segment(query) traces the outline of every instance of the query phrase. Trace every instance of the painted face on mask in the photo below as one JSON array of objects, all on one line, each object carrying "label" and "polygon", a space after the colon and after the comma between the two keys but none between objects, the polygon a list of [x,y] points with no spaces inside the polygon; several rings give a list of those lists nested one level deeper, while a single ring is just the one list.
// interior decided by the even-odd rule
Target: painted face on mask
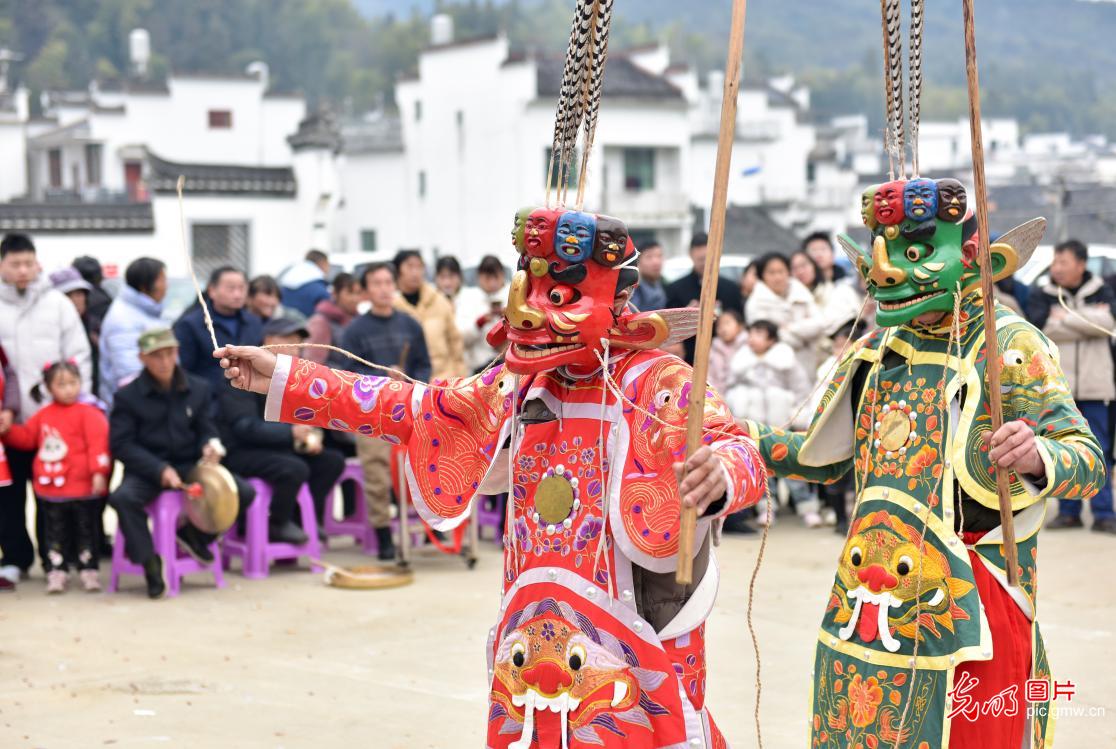
[{"label": "painted face on mask", "polygon": [[[574,211],[545,211],[533,210],[525,225],[525,247],[512,280],[504,320],[491,331],[487,340],[496,347],[509,343],[506,357],[508,370],[522,375],[565,367],[587,372],[598,367],[605,340],[614,348],[654,348],[667,337],[667,325],[662,317],[654,313],[634,313],[622,308],[627,295],[639,276],[634,268],[618,267],[634,260],[636,254],[625,225],[617,219]],[[532,240],[546,236],[545,227],[538,226],[539,220],[549,221],[557,229],[547,252],[532,246]]]},{"label": "painted face on mask", "polygon": [[597,227],[595,217],[590,214],[574,211],[568,211],[559,218],[555,235],[555,251],[559,257],[569,262],[582,262],[588,259],[592,254]]},{"label": "painted face on mask", "polygon": [[937,218],[941,220],[956,223],[963,220],[967,211],[967,195],[964,185],[956,179],[947,178],[936,181],[939,195]]},{"label": "painted face on mask", "polygon": [[512,238],[513,244],[517,251],[521,254],[526,251],[526,227],[528,219],[535,208],[533,207],[525,207],[516,212],[514,222],[512,233]]},{"label": "painted face on mask", "polygon": [[903,218],[903,181],[893,181],[877,187],[875,193],[875,217],[879,225],[890,226],[899,224]]},{"label": "painted face on mask", "polygon": [[878,224],[875,217],[875,198],[876,188],[874,186],[865,190],[861,197],[861,215],[863,223],[870,229],[874,229]]},{"label": "painted face on mask", "polygon": [[937,187],[934,181],[927,179],[915,179],[906,183],[904,190],[904,205],[906,217],[917,222],[924,222],[936,218],[938,206],[938,194]]},{"label": "painted face on mask", "polygon": [[527,253],[533,257],[543,257],[552,254],[557,223],[562,211],[543,208],[538,208],[530,212],[525,222],[524,243]]},{"label": "painted face on mask", "polygon": [[620,264],[629,253],[629,240],[628,231],[625,224],[618,219],[607,216],[597,216],[596,235],[593,252],[593,260],[607,267],[614,267]]}]

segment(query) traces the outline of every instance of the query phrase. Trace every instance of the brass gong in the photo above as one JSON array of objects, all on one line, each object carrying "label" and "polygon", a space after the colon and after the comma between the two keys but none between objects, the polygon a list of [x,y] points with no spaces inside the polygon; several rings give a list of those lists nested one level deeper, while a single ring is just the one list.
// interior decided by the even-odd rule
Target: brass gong
[{"label": "brass gong", "polygon": [[567,479],[556,476],[549,476],[541,481],[536,491],[535,498],[535,506],[541,520],[548,525],[559,525],[569,516],[574,506],[574,488]]},{"label": "brass gong", "polygon": [[239,504],[238,490],[230,472],[220,464],[200,463],[190,472],[186,483],[198,487],[200,491],[187,489],[186,493],[185,512],[191,523],[204,533],[218,535],[228,530],[236,520]]}]

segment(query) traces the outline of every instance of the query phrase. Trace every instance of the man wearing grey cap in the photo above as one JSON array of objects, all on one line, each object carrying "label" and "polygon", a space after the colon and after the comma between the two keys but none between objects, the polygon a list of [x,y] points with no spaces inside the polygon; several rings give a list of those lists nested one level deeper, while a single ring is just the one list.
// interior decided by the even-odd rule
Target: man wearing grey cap
[{"label": "man wearing grey cap", "polygon": [[[188,474],[198,462],[220,463],[225,453],[210,413],[212,400],[208,383],[199,377],[189,374],[178,365],[178,341],[170,328],[155,328],[139,336],[140,357],[145,369],[132,382],[117,391],[110,420],[110,442],[112,453],[124,466],[124,480],[108,500],[118,515],[129,559],[144,568],[149,598],[159,598],[165,591],[161,560],[154,550],[144,508],[164,491],[183,489]],[[214,560],[207,546],[215,539],[187,523],[178,530],[178,543],[192,556],[205,564]],[[242,511],[256,496],[250,485],[234,475]]]}]

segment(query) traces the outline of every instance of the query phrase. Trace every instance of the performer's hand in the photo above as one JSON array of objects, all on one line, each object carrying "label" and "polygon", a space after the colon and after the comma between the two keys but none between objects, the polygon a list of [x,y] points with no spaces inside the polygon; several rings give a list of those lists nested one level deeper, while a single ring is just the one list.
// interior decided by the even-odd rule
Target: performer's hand
[{"label": "performer's hand", "polygon": [[703,445],[687,461],[683,471],[683,463],[679,462],[673,465],[684,507],[696,507],[700,517],[711,504],[724,496],[727,488],[721,460],[708,445]]},{"label": "performer's hand", "polygon": [[1032,430],[1024,421],[1016,420],[1006,423],[989,439],[985,431],[985,438],[990,444],[989,457],[998,470],[1013,470],[1017,473],[1032,476],[1042,476],[1046,471]]},{"label": "performer's hand", "polygon": [[161,484],[164,488],[177,490],[183,488],[183,483],[177,471],[172,466],[166,466],[163,471],[161,477]]},{"label": "performer's hand", "polygon": [[0,410],[0,435],[4,434],[10,429],[14,422],[14,412],[9,409]]},{"label": "performer's hand", "polygon": [[276,355],[268,350],[257,347],[229,345],[216,350],[212,355],[220,360],[220,365],[225,371],[225,376],[234,387],[251,392],[266,394],[269,389],[271,378],[274,372],[277,360]]},{"label": "performer's hand", "polygon": [[93,496],[102,496],[106,494],[108,489],[108,478],[103,474],[94,474],[91,480]]}]

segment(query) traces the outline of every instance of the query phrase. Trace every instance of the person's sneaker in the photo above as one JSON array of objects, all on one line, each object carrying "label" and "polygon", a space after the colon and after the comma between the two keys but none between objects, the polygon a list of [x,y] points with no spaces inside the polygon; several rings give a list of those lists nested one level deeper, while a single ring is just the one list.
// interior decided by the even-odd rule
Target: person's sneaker
[{"label": "person's sneaker", "polygon": [[1111,534],[1116,534],[1116,519],[1110,518],[1104,518],[1104,519],[1093,521],[1092,530],[1097,532]]},{"label": "person's sneaker", "polygon": [[377,537],[378,549],[378,559],[382,561],[393,561],[396,557],[396,551],[392,536],[391,527],[386,528],[376,528],[375,531]]},{"label": "person's sneaker", "polygon": [[308,539],[305,531],[292,521],[288,521],[282,524],[269,526],[268,537],[270,543],[286,543],[296,545],[300,545],[306,543]]},{"label": "person's sneaker", "polygon": [[835,511],[830,508],[824,508],[821,514],[823,524],[831,527],[836,525],[837,519]]},{"label": "person's sneaker", "polygon": [[98,592],[102,590],[99,578],[99,572],[95,569],[80,570],[79,576],[85,592]]},{"label": "person's sneaker", "polygon": [[49,594],[59,594],[64,593],[68,576],[66,572],[62,570],[52,570],[47,573],[47,581],[46,592]]},{"label": "person's sneaker", "polygon": [[1048,529],[1076,529],[1085,527],[1080,517],[1063,514],[1058,514],[1047,526]]},{"label": "person's sneaker", "polygon": [[821,515],[816,512],[806,512],[803,516],[803,521],[807,528],[815,528],[820,527],[823,523]]},{"label": "person's sneaker", "polygon": [[16,583],[12,582],[12,581],[5,577],[0,577],[0,592],[14,592],[16,589]]},{"label": "person's sneaker", "polygon": [[161,559],[157,554],[143,564],[148,597],[152,599],[162,598],[166,590],[166,585],[163,575],[163,567]]},{"label": "person's sneaker", "polygon": [[4,566],[0,566],[0,579],[8,581],[14,586],[21,580],[21,572],[20,568],[14,565],[6,565]]},{"label": "person's sneaker", "polygon": [[178,543],[191,557],[200,563],[207,565],[213,563],[214,558],[205,539],[202,538],[198,530],[189,523],[179,528],[176,535]]}]

